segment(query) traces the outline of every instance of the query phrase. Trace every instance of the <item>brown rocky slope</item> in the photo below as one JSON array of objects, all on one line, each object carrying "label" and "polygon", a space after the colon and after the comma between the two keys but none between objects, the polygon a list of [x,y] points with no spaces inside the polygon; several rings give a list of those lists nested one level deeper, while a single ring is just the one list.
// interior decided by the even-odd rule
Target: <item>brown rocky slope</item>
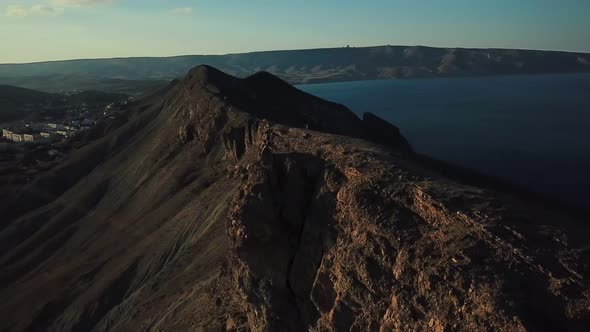
[{"label": "brown rocky slope", "polygon": [[199,66],[165,92],[139,103],[127,123],[73,153],[69,157],[13,191],[0,207],[4,219],[0,224],[0,331],[178,331],[198,328],[224,330],[418,330],[455,331],[584,330],[590,320],[588,224],[513,196],[462,184],[439,175],[413,157],[412,150],[396,128],[369,114],[362,121],[344,107],[305,94],[269,74],[261,73],[240,80],[209,67]]}]

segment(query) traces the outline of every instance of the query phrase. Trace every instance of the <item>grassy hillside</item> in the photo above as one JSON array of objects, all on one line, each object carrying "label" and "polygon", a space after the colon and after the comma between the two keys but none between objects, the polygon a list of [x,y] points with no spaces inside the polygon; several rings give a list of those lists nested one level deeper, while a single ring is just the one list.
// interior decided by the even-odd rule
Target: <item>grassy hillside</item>
[{"label": "grassy hillside", "polygon": [[29,89],[6,85],[0,85],[0,106],[14,105],[18,104],[27,103],[32,103],[41,102],[55,97],[55,95],[48,93]]},{"label": "grassy hillside", "polygon": [[53,93],[75,89],[80,90],[100,91],[130,95],[140,96],[147,92],[154,91],[168,84],[170,80],[133,80],[109,78],[100,78],[92,76],[78,76],[55,74],[56,75],[12,77],[4,77],[0,78],[0,82],[14,86],[25,87],[29,89],[39,90]]},{"label": "grassy hillside", "polygon": [[80,91],[74,94],[66,95],[38,91],[29,89],[6,85],[0,85],[0,124],[2,123],[23,120],[36,120],[44,114],[50,114],[55,116],[69,107],[82,104],[97,105],[104,105],[127,98],[126,94],[90,90]]},{"label": "grassy hillside", "polygon": [[0,123],[17,120],[25,116],[25,110],[28,105],[37,105],[56,100],[60,97],[53,94],[17,87],[5,85],[0,85]]}]

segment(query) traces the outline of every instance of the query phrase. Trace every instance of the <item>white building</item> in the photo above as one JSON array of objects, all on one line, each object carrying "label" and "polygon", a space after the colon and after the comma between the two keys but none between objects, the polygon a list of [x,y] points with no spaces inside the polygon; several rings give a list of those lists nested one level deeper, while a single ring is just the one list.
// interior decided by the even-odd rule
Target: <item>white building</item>
[{"label": "white building", "polygon": [[12,136],[13,132],[9,130],[5,129],[3,129],[2,132],[2,137],[6,138],[7,139],[12,140]]},{"label": "white building", "polygon": [[12,137],[12,141],[17,142],[22,142],[23,140],[23,136],[19,134],[14,134],[13,132]]}]

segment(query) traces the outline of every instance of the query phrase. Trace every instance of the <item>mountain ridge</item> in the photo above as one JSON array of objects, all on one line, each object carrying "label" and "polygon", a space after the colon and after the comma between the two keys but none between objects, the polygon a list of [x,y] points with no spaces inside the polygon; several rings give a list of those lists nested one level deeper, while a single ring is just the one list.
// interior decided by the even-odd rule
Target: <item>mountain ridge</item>
[{"label": "mountain ridge", "polygon": [[590,54],[590,52],[584,51],[563,50],[549,49],[519,48],[491,47],[447,47],[439,46],[417,45],[390,45],[357,46],[339,47],[320,47],[312,48],[290,49],[281,49],[261,51],[232,52],[228,53],[210,54],[182,54],[174,55],[152,56],[125,56],[103,57],[91,58],[93,57],[86,57],[70,59],[62,59],[22,62],[10,62],[0,63],[0,65],[20,65],[41,64],[74,61],[89,61],[112,60],[139,59],[169,59],[196,56],[228,56],[265,53],[274,53],[306,51],[329,50],[343,48],[370,48],[393,47],[412,47],[421,48],[444,49],[469,50],[482,50],[505,51],[543,52],[554,53],[581,54],[579,55]]},{"label": "mountain ridge", "polygon": [[[260,71],[267,71],[293,84],[319,83],[364,80],[398,78],[451,77],[510,74],[590,72],[590,54],[554,51],[498,49],[439,48],[420,46],[376,46],[372,47],[354,47],[258,52],[218,55],[192,55],[169,57],[151,57],[73,60],[23,64],[0,64],[0,83],[46,90],[103,86],[108,88],[110,84],[137,84],[148,85],[181,77],[191,68],[199,64],[208,64],[239,77],[245,77]],[[42,83],[57,75],[74,83],[70,86],[63,82]]]},{"label": "mountain ridge", "polygon": [[[425,329],[522,331],[526,330],[585,329],[590,318],[588,225],[554,211],[505,194],[456,182],[412,158],[411,149],[392,127],[369,115],[361,120],[344,107],[303,93],[265,73],[239,80],[210,67],[200,66],[190,71],[186,78],[133,106],[128,121],[101,138],[95,139],[34,179],[17,184],[0,206],[0,215],[5,217],[0,225],[0,297],[0,330],[91,330],[100,331],[216,329],[239,330],[390,330]],[[31,204],[17,213],[13,204]]]}]

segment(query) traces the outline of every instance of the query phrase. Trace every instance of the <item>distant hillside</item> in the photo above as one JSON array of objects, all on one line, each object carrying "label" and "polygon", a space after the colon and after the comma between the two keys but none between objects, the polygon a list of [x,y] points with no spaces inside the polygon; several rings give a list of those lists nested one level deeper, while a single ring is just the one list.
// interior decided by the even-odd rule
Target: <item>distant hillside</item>
[{"label": "distant hillside", "polygon": [[6,85],[0,85],[0,105],[3,106],[19,104],[24,103],[30,103],[41,102],[51,98],[55,96],[55,95],[48,93],[29,89]]},{"label": "distant hillside", "polygon": [[45,112],[55,115],[57,110],[62,110],[72,105],[87,104],[106,104],[127,98],[126,94],[95,91],[90,90],[80,91],[67,95],[54,93],[50,93],[29,89],[6,85],[0,85],[0,124],[2,123],[23,120],[33,120],[39,117]]},{"label": "distant hillside", "polygon": [[59,99],[58,95],[23,88],[5,85],[0,85],[0,123],[17,120],[25,116],[24,109],[26,109],[28,105],[35,105],[42,104]]},{"label": "distant hillside", "polygon": [[62,75],[56,72],[56,74],[40,76],[4,77],[0,77],[0,82],[5,84],[49,92],[58,92],[70,90],[80,90],[101,91],[129,95],[140,96],[147,92],[154,91],[168,84],[170,80],[134,80],[107,78],[102,78],[90,75],[84,76]]},{"label": "distant hillside", "polygon": [[378,46],[359,48],[340,48],[259,52],[223,55],[195,55],[159,58],[125,58],[63,61],[23,64],[10,64],[0,65],[0,82],[49,91],[63,90],[70,88],[88,88],[129,93],[133,86],[139,84],[147,88],[164,85],[164,81],[180,77],[195,65],[204,64],[215,66],[233,75],[244,77],[258,71],[267,71],[295,84],[378,79],[453,76],[586,72],[590,71],[590,54],[548,51],[496,49],[475,49],[437,48],[418,46]]}]

